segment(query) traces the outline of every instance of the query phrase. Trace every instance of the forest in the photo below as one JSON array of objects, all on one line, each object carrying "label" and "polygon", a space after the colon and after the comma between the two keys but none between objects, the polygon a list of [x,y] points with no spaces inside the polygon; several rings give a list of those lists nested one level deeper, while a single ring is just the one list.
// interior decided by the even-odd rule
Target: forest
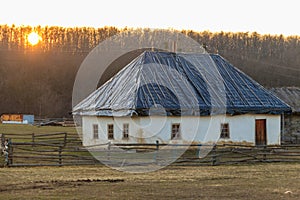
[{"label": "forest", "polygon": [[[0,25],[0,113],[22,113],[33,114],[40,118],[51,117],[71,117],[70,113],[72,109],[72,90],[76,74],[83,60],[94,47],[107,38],[127,30],[127,28],[120,29],[115,27],[104,27],[100,28],[84,27],[73,27],[73,28],[45,26],[46,27],[16,26]],[[275,87],[300,86],[300,36],[287,36],[279,35],[261,34],[254,32],[213,32],[207,31],[197,32],[190,30],[181,30],[181,33],[189,36],[205,47],[209,53],[216,53],[222,56],[235,66],[250,76],[265,87]],[[35,46],[30,45],[26,36],[33,31],[37,32],[41,37],[41,41]]]}]

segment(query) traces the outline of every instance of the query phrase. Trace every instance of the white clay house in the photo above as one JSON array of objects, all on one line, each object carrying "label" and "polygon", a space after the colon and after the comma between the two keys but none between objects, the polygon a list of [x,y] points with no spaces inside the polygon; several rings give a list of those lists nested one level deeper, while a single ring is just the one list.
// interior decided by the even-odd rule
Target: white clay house
[{"label": "white clay house", "polygon": [[281,136],[281,115],[290,111],[290,107],[277,97],[218,55],[173,53],[167,52],[145,51],[120,71],[108,81],[73,108],[73,114],[82,117],[83,146],[102,144],[109,142],[116,143],[164,143],[191,143],[222,142],[245,143],[253,145],[279,145]]}]

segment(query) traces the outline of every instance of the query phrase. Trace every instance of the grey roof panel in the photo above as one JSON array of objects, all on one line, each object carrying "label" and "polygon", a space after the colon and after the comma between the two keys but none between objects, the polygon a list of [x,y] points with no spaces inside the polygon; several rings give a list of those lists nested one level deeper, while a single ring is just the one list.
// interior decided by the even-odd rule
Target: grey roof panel
[{"label": "grey roof panel", "polygon": [[291,111],[290,107],[280,99],[248,76],[233,66],[227,61],[219,55],[174,53],[167,52],[145,51],[108,81],[73,108],[73,114],[84,115],[111,116],[128,116],[167,115],[172,115],[176,116],[185,115],[209,115],[221,113],[234,114],[256,113],[267,114],[280,114]]}]

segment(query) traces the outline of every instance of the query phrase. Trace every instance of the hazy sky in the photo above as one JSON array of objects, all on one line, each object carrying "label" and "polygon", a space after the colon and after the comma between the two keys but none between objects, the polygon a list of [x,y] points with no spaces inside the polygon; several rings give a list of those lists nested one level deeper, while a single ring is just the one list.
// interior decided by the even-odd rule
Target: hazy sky
[{"label": "hazy sky", "polygon": [[166,28],[185,29],[192,29],[198,31],[208,30],[213,31],[231,31],[235,32],[240,31],[244,32],[249,31],[251,32],[292,35],[300,35],[300,25],[298,20],[300,19],[300,1],[294,0],[193,0],[186,0],[182,1],[172,0],[111,0],[106,1],[96,0],[1,0],[0,24],[33,25],[83,26],[104,27],[102,26],[133,27]]}]

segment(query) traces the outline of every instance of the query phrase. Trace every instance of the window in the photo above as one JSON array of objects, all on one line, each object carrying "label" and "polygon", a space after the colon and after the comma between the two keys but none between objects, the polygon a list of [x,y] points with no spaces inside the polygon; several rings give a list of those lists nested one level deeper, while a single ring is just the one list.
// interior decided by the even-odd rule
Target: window
[{"label": "window", "polygon": [[124,139],[128,139],[129,137],[129,124],[123,124],[123,137]]},{"label": "window", "polygon": [[107,128],[108,135],[108,139],[114,139],[114,133],[113,124],[108,124],[108,130]]},{"label": "window", "polygon": [[180,134],[180,124],[172,124],[172,126],[171,139],[179,139],[181,137]]},{"label": "window", "polygon": [[225,138],[230,138],[229,125],[228,123],[222,123],[221,126],[221,131],[220,138],[227,139]]},{"label": "window", "polygon": [[98,130],[98,124],[93,124],[93,137],[94,139],[98,139],[99,137],[98,132],[99,128]]}]

